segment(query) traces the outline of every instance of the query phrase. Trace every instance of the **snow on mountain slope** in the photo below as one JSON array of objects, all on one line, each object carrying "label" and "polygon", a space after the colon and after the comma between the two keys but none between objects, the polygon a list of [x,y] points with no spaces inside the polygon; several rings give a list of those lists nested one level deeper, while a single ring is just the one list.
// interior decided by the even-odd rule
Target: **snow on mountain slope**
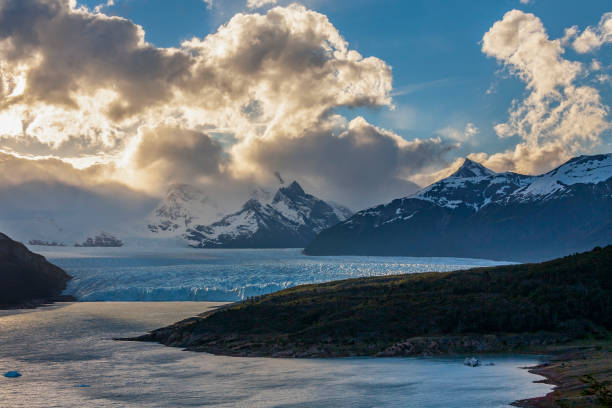
[{"label": "snow on mountain slope", "polygon": [[473,161],[466,158],[464,164],[454,173],[450,176],[433,184],[409,197],[431,202],[441,207],[456,208],[463,206],[477,211],[484,206],[492,202],[498,201],[522,187],[526,185],[531,181],[531,177],[509,172],[505,173],[496,173]]},{"label": "snow on mountain slope", "polygon": [[527,261],[548,259],[612,243],[612,154],[576,157],[556,169],[543,175],[529,176],[509,172],[496,173],[468,159],[454,174],[427,187],[413,195],[358,212],[350,218],[319,233],[305,249],[305,253],[313,255],[348,255],[456,256]]},{"label": "snow on mountain slope", "polygon": [[332,208],[334,212],[340,221],[343,221],[351,217],[354,213],[353,211],[348,208],[344,206],[331,201],[328,201],[328,203]]},{"label": "snow on mountain slope", "polygon": [[346,208],[336,205],[329,204],[305,192],[297,182],[293,182],[289,186],[280,188],[270,202],[263,202],[256,198],[249,199],[238,212],[226,216],[211,225],[197,225],[187,230],[186,237],[190,245],[196,247],[241,247],[246,248],[269,247],[300,247],[306,244],[317,233],[345,219],[348,212]]},{"label": "snow on mountain slope", "polygon": [[496,173],[473,161],[466,159],[463,165],[452,175],[429,186],[410,197],[431,202],[441,207],[456,208],[462,206],[471,208],[476,211],[488,204],[510,201],[541,200],[556,194],[568,193],[568,186],[579,184],[596,184],[608,180],[612,175],[612,154],[602,155],[577,157],[550,172],[537,176],[528,176],[510,172],[502,173]]},{"label": "snow on mountain slope", "polygon": [[546,198],[556,194],[562,194],[568,191],[568,186],[579,184],[596,184],[607,180],[612,177],[612,153],[607,155],[585,156],[576,157],[559,167],[549,172],[534,178],[532,183],[517,191],[513,194],[515,199],[522,200],[536,200]]},{"label": "snow on mountain slope", "polygon": [[190,226],[205,222],[219,215],[219,211],[215,203],[202,191],[192,185],[184,184],[174,184],[169,187],[165,197],[149,217],[148,222],[148,229],[153,233],[158,234],[163,236],[183,234]]}]

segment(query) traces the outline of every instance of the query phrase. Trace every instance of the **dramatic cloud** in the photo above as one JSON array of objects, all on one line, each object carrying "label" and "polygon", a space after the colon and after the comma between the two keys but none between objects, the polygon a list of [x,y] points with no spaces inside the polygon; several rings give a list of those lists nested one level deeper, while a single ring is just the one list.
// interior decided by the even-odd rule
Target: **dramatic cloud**
[{"label": "dramatic cloud", "polygon": [[512,73],[519,76],[535,94],[535,97],[541,98],[557,92],[557,87],[570,85],[582,68],[579,63],[569,61],[562,58],[563,49],[559,40],[550,40],[542,23],[535,15],[517,10],[512,10],[504,15],[502,20],[495,23],[482,39],[482,51],[487,55],[495,58],[509,68]]},{"label": "dramatic cloud", "polygon": [[409,142],[391,132],[372,126],[359,116],[346,125],[339,117],[336,123],[329,122],[321,125],[320,129],[313,129],[305,137],[289,139],[283,143],[262,139],[253,140],[245,147],[245,152],[238,152],[244,160],[256,163],[265,163],[271,168],[279,169],[285,179],[299,178],[318,192],[322,194],[334,191],[333,198],[356,208],[383,202],[415,191],[418,187],[408,180],[410,176],[444,163],[443,156],[455,145],[445,143],[439,139],[415,140]]},{"label": "dramatic cloud", "polygon": [[34,0],[25,1],[7,0],[0,5],[0,44],[1,56],[10,77],[17,75],[7,66],[16,66],[25,76],[26,87],[17,99],[30,104],[38,102],[65,107],[79,108],[79,94],[90,95],[101,89],[109,91],[105,107],[110,118],[117,120],[141,111],[147,106],[158,104],[172,97],[174,86],[184,86],[189,76],[190,56],[177,50],[159,49],[145,42],[142,28],[125,19],[90,13],[86,10],[73,8],[67,1],[55,0],[38,1]]},{"label": "dramatic cloud", "polygon": [[26,242],[30,239],[54,240],[70,245],[76,242],[82,242],[86,237],[109,229],[118,233],[123,229],[132,230],[138,226],[143,214],[150,212],[158,201],[149,196],[118,183],[108,182],[108,173],[115,170],[111,167],[99,165],[80,170],[58,159],[48,159],[32,160],[0,152],[0,230]]},{"label": "dramatic cloud", "polygon": [[14,185],[26,182],[41,180],[52,182],[58,182],[77,186],[81,186],[98,182],[102,183],[106,176],[104,166],[93,166],[86,170],[79,170],[67,163],[58,159],[50,158],[34,160],[23,157],[20,157],[0,151],[0,185]]},{"label": "dramatic cloud", "polygon": [[164,126],[153,129],[143,129],[141,139],[133,156],[133,166],[154,181],[162,179],[166,182],[178,182],[188,180],[197,181],[199,177],[207,177],[219,175],[221,171],[221,166],[225,160],[222,145],[205,134],[190,130]]},{"label": "dramatic cloud", "polygon": [[[338,108],[391,106],[392,75],[390,67],[381,59],[359,55],[347,43],[326,16],[297,5],[273,8],[264,14],[238,14],[205,38],[191,38],[175,48],[159,48],[147,43],[143,29],[127,19],[106,16],[100,12],[114,2],[108,1],[91,11],[68,0],[5,0],[0,5],[0,139],[3,149],[17,155],[48,156],[83,167],[98,161],[107,163],[105,176],[148,191],[160,191],[165,183],[178,181],[241,186],[248,183],[276,184],[275,171],[285,177],[311,181],[314,189],[338,199],[344,198],[358,206],[361,194],[386,183],[387,177],[401,192],[414,187],[408,180],[418,172],[443,163],[445,153],[455,145],[436,138],[408,142],[396,135],[369,125],[361,118],[351,121],[335,114]],[[258,7],[273,1],[250,1],[249,6]],[[322,185],[335,187],[322,192]]]},{"label": "dramatic cloud", "polygon": [[531,173],[547,170],[579,152],[587,151],[600,142],[602,133],[611,127],[607,120],[608,108],[601,100],[599,92],[594,87],[578,85],[577,81],[584,68],[580,63],[570,61],[562,57],[563,51],[562,40],[550,40],[541,20],[532,14],[513,10],[505,14],[501,21],[496,22],[483,37],[482,52],[496,59],[526,83],[529,95],[521,101],[514,101],[508,122],[496,125],[495,130],[499,137],[519,136],[522,140],[514,150],[492,155],[486,159],[486,164],[495,169],[514,170]]}]

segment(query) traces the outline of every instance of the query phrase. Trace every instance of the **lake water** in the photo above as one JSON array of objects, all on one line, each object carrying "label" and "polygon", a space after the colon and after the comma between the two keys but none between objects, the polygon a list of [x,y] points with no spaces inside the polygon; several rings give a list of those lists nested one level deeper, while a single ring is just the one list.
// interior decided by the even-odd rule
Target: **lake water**
[{"label": "lake water", "polygon": [[112,337],[133,336],[207,310],[213,304],[194,302],[145,302],[133,303],[114,302],[92,303],[86,302],[60,305],[28,311],[0,311],[0,371],[18,370],[24,375],[16,379],[0,378],[0,407],[231,407],[441,407],[483,408],[506,407],[514,400],[547,394],[552,386],[532,382],[541,378],[518,367],[537,364],[534,356],[483,357],[485,361],[493,361],[495,366],[465,367],[460,358],[439,358],[334,359],[312,360],[223,357],[183,351],[156,344],[112,341]]},{"label": "lake water", "polygon": [[296,285],[367,276],[454,270],[482,266],[500,265],[504,263],[484,260],[455,258],[363,257],[356,256],[312,257],[303,255],[300,249],[266,250],[221,250],[178,248],[157,249],[111,248],[34,247],[33,251],[41,253],[75,277],[68,285],[67,293],[73,294],[81,301],[235,301],[248,297],[272,292]]}]

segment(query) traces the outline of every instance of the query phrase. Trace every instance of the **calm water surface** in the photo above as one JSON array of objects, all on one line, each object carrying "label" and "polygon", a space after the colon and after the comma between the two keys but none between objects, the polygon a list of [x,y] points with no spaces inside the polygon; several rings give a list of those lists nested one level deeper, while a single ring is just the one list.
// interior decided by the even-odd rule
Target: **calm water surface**
[{"label": "calm water surface", "polygon": [[222,357],[184,351],[155,344],[111,341],[112,337],[136,335],[204,311],[214,304],[199,302],[124,303],[120,302],[90,303],[86,302],[54,306],[30,311],[0,311],[0,371],[18,370],[24,375],[17,379],[0,378],[0,407],[322,407],[506,407],[513,400],[547,394],[550,385],[532,383],[537,377],[518,367],[536,364],[536,358],[527,356],[485,357],[486,361],[494,362],[495,366],[471,368],[462,365],[462,359],[422,359],[412,358],[378,359],[336,359],[314,360]]}]

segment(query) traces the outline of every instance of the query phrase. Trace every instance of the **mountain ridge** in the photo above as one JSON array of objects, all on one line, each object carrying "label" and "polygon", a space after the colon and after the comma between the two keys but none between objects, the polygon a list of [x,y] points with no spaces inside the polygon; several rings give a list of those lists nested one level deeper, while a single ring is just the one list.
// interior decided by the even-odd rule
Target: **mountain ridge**
[{"label": "mountain ridge", "polygon": [[189,184],[181,183],[176,183],[169,185],[165,196],[157,206],[149,217],[147,228],[151,233],[162,235],[172,235],[183,234],[190,226],[202,221],[207,215],[218,212],[216,204],[201,190]]},{"label": "mountain ridge", "polygon": [[190,246],[201,248],[280,248],[303,247],[319,232],[341,221],[349,215],[350,210],[336,204],[329,203],[305,192],[296,180],[286,186],[280,187],[269,202],[256,198],[251,198],[236,212],[226,215],[218,221],[208,225],[196,225],[187,229],[185,236]]},{"label": "mountain ridge", "polygon": [[551,171],[535,177],[511,172],[496,173],[468,159],[455,173],[409,196],[358,212],[349,219],[321,232],[305,249],[305,253],[311,255],[371,255],[450,256],[522,261],[536,261],[586,249],[612,242],[612,154],[576,157]]}]

